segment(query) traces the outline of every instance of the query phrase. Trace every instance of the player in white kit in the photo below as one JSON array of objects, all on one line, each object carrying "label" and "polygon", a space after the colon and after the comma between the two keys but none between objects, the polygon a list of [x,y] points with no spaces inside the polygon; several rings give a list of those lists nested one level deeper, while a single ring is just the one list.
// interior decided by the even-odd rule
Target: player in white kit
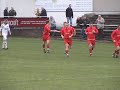
[{"label": "player in white kit", "polygon": [[11,33],[9,25],[7,19],[6,21],[5,19],[3,24],[1,24],[0,31],[0,35],[4,36],[3,37],[3,41],[2,48],[4,49],[8,49],[7,41],[8,35],[8,34],[11,35]]}]

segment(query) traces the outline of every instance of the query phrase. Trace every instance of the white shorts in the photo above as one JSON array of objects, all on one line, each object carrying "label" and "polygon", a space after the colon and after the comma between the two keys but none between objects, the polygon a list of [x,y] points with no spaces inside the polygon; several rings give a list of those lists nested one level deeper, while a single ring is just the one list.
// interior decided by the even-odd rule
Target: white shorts
[{"label": "white shorts", "polygon": [[1,35],[3,36],[3,40],[7,40],[7,36],[9,35],[6,34]]}]

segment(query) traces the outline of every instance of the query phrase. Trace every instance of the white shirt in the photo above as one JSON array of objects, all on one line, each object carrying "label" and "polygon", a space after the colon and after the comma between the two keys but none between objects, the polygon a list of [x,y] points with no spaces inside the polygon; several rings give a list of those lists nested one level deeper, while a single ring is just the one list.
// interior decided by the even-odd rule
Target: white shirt
[{"label": "white shirt", "polygon": [[9,24],[3,24],[5,23],[1,24],[1,28],[0,31],[2,31],[2,35],[8,35],[8,32],[10,32],[10,29]]}]

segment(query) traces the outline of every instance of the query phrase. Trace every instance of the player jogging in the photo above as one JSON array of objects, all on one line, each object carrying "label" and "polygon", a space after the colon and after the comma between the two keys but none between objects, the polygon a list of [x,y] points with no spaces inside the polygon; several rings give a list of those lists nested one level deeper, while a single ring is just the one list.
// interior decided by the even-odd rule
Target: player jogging
[{"label": "player jogging", "polygon": [[50,23],[48,19],[46,22],[46,26],[45,24],[42,37],[43,43],[43,50],[45,54],[46,52],[49,53],[50,51],[50,32],[60,32],[56,30],[51,30],[50,27]]},{"label": "player jogging", "polygon": [[7,42],[8,34],[8,32],[11,36],[11,33],[9,25],[7,19],[6,21],[5,19],[3,24],[1,24],[0,35],[4,36],[3,37],[3,41],[2,48],[4,49],[8,49],[8,43],[7,45],[8,40]]},{"label": "player jogging", "polygon": [[98,34],[98,31],[95,26],[92,25],[94,24],[90,24],[89,27],[88,26],[85,32],[87,36],[88,43],[89,47],[89,52],[90,56],[92,56],[93,50],[95,47],[96,38],[96,34]]},{"label": "player jogging", "polygon": [[115,49],[112,56],[115,58],[118,58],[119,57],[120,49],[120,25],[118,25],[117,29],[112,32],[111,37],[113,41],[116,48]]},{"label": "player jogging", "polygon": [[62,29],[61,30],[61,36],[64,40],[65,48],[65,52],[68,58],[69,56],[69,49],[72,45],[72,37],[74,34],[73,27],[70,27],[67,22],[63,22],[65,23],[62,25],[64,25]]}]

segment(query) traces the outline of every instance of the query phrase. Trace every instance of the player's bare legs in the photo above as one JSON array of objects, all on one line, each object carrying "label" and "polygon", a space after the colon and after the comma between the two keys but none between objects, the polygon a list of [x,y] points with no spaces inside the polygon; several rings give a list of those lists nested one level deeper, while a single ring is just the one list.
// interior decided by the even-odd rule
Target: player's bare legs
[{"label": "player's bare legs", "polygon": [[91,57],[93,53],[93,51],[95,46],[91,44],[89,44],[89,53]]},{"label": "player's bare legs", "polygon": [[69,43],[69,49],[73,48],[72,47],[72,43]]},{"label": "player's bare legs", "polygon": [[118,58],[119,56],[120,50],[120,46],[117,46],[115,50],[114,51],[113,55],[111,55],[115,58]]},{"label": "player's bare legs", "polygon": [[68,58],[69,54],[69,44],[65,44],[65,52]]},{"label": "player's bare legs", "polygon": [[50,40],[47,40],[46,44],[47,42],[47,53],[50,53]]},{"label": "player's bare legs", "polygon": [[46,48],[45,50],[46,45],[46,41],[44,41],[43,44],[43,50],[45,54],[46,52]]},{"label": "player's bare legs", "polygon": [[2,48],[4,49],[8,49],[7,40],[7,35],[3,35],[3,39]]}]

